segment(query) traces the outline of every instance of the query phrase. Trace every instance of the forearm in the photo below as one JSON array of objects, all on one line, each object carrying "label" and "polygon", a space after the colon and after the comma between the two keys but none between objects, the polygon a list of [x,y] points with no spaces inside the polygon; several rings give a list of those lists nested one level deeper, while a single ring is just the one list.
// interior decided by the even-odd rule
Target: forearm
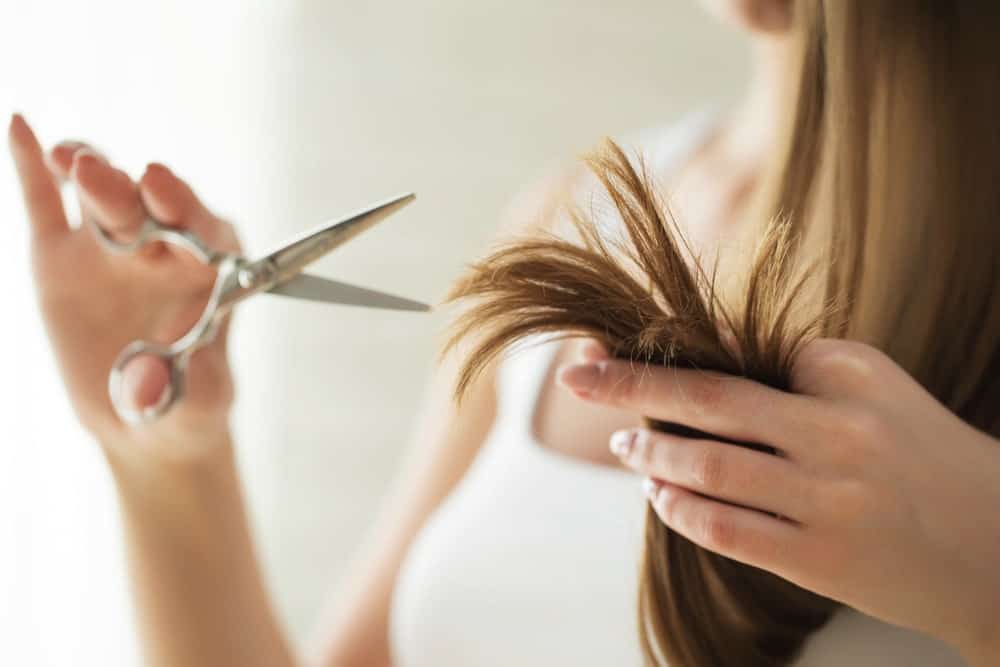
[{"label": "forearm", "polygon": [[[138,182],[79,142],[62,142],[47,155],[23,118],[15,114],[8,129],[8,143],[16,165],[31,226],[31,255],[39,302],[48,335],[76,415],[107,452],[120,498],[138,617],[148,664],[154,667],[291,666],[294,662],[271,608],[255,560],[226,426],[234,390],[226,356],[225,325],[210,343],[189,358],[183,399],[155,421],[131,428],[122,422],[108,399],[108,375],[114,360],[137,335],[175,336],[193,323],[193,296],[207,294],[217,276],[214,268],[199,270],[181,253],[131,253],[109,262],[89,233],[74,233],[62,206],[59,183],[72,181],[85,217],[102,232],[134,238],[151,216],[198,237],[222,253],[239,253],[239,245],[231,226],[207,209],[186,183],[164,166],[150,164]],[[155,405],[173,378],[163,359],[135,358],[123,371],[123,403],[141,410]]]},{"label": "forearm", "polygon": [[156,667],[223,667],[229,665],[244,667],[291,667],[295,661],[266,592],[252,542],[229,436],[223,436],[199,460],[167,463],[135,457],[109,457],[120,500],[127,547],[132,589],[147,666]]},{"label": "forearm", "polygon": [[364,545],[347,574],[347,585],[329,605],[315,645],[316,665],[380,667],[392,664],[389,630],[391,605],[398,573],[413,540],[428,518],[460,480],[475,457],[492,426],[495,415],[495,366],[489,366],[470,388],[459,412],[452,395],[463,350],[441,360],[431,377],[407,455],[397,474],[397,479]]}]

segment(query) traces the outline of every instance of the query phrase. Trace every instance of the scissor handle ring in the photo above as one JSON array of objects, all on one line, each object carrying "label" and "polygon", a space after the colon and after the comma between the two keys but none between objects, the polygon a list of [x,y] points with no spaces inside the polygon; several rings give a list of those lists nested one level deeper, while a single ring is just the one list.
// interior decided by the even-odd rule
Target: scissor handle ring
[{"label": "scissor handle ring", "polygon": [[[109,393],[112,404],[117,414],[125,423],[132,424],[148,423],[163,415],[184,395],[184,379],[188,356],[184,353],[178,353],[170,347],[143,341],[134,341],[123,349],[116,359],[109,375]],[[156,403],[138,410],[130,406],[125,399],[123,385],[125,368],[128,363],[139,356],[151,356],[159,358],[166,362],[169,370],[169,380]]]}]

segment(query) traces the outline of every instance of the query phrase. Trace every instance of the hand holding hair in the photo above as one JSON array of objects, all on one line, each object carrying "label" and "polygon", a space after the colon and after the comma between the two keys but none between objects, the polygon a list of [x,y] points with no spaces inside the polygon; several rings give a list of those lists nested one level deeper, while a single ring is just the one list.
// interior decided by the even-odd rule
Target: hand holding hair
[{"label": "hand holding hair", "polygon": [[[493,357],[518,340],[537,333],[594,338],[608,359],[566,371],[562,380],[581,386],[589,377],[591,398],[636,408],[647,428],[615,440],[627,463],[655,479],[639,582],[639,633],[648,662],[676,667],[783,667],[797,658],[807,638],[827,622],[840,602],[949,641],[977,664],[996,664],[997,620],[1000,590],[993,568],[999,561],[1000,452],[987,434],[1000,435],[996,409],[1000,388],[995,370],[1000,318],[944,317],[927,301],[884,289],[903,268],[929,259],[902,255],[861,272],[856,239],[868,233],[865,219],[851,233],[818,240],[806,234],[802,216],[782,216],[805,206],[780,189],[739,294],[722,296],[715,271],[694,256],[647,175],[611,142],[587,159],[624,231],[624,239],[608,239],[593,217],[570,201],[566,210],[580,241],[550,236],[524,239],[504,246],[476,264],[455,285],[449,298],[475,301],[457,319],[446,350],[468,335],[479,340],[456,384],[457,398]],[[973,245],[960,248],[967,273],[955,273],[950,287],[966,295],[965,313],[990,313],[990,295],[976,267],[993,260],[970,232]],[[908,270],[913,295],[930,292],[940,278]],[[925,217],[935,225],[979,225],[974,218]],[[884,322],[914,322],[915,330],[901,336]]]},{"label": "hand holding hair", "polygon": [[807,343],[797,357],[791,376],[791,394],[743,378],[698,370],[655,367],[636,369],[627,362],[607,359],[563,366],[558,380],[584,400],[625,407],[658,420],[680,424],[732,440],[767,444],[777,455],[735,446],[712,437],[684,437],[643,428],[618,431],[609,446],[626,466],[646,476],[651,505],[665,525],[708,550],[769,571],[806,588],[895,624],[921,630],[973,652],[1000,642],[1000,582],[995,569],[1000,560],[1000,443],[956,417],[882,352],[859,343],[826,339]]}]

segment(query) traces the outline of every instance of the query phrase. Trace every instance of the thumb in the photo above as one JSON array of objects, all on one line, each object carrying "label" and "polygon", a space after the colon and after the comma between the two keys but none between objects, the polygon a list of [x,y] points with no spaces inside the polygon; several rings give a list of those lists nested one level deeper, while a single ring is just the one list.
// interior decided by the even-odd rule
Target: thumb
[{"label": "thumb", "polygon": [[141,355],[127,362],[122,371],[122,391],[124,400],[130,409],[139,411],[156,403],[170,380],[170,372],[167,362],[161,358],[150,355]]},{"label": "thumb", "polygon": [[579,349],[579,356],[586,362],[593,362],[608,359],[609,353],[607,346],[600,341],[594,338],[587,338],[581,345]]}]

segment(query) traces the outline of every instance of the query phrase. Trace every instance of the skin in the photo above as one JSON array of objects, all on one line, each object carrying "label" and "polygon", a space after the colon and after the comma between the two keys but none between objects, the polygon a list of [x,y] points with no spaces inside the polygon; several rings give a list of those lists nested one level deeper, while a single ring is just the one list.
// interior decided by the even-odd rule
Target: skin
[{"label": "skin", "polygon": [[690,426],[726,438],[773,445],[781,456],[773,456],[709,439],[691,439],[634,427],[614,433],[609,448],[628,467],[648,477],[644,488],[662,522],[705,548],[768,571],[883,620],[930,634],[951,643],[973,664],[995,664],[1000,655],[1000,625],[995,612],[1000,606],[1000,585],[994,568],[1000,560],[1000,484],[1000,442],[959,420],[882,352],[852,341],[818,340],[806,346],[795,363],[790,394],[733,376],[691,370],[654,368],[638,373],[628,363],[607,359],[594,342],[590,363],[563,365],[557,379],[579,398]]},{"label": "skin", "polygon": [[[119,422],[107,397],[107,373],[120,348],[137,337],[166,342],[188,328],[201,309],[214,276],[183,253],[157,246],[134,256],[114,256],[101,251],[90,229],[69,227],[59,194],[59,182],[70,180],[77,190],[83,212],[111,233],[127,237],[142,221],[144,208],[163,222],[194,231],[218,248],[238,249],[232,227],[206,209],[188,185],[163,165],[151,163],[137,183],[80,141],[60,142],[46,154],[23,118],[15,114],[8,129],[8,141],[20,180],[31,229],[31,254],[39,304],[70,400],[81,423],[94,435],[108,461],[121,506],[133,593],[146,665],[280,667],[299,664],[278,621],[264,585],[247,520],[229,426],[233,386],[226,355],[226,331],[192,357],[188,370],[186,398],[164,417],[150,424],[131,426]],[[431,381],[409,459],[400,476],[401,480],[350,578],[353,584],[324,623],[324,636],[311,663],[326,665],[389,665],[388,614],[394,576],[410,542],[426,518],[461,477],[494,421],[493,373],[487,372],[456,413],[451,398],[462,350],[442,362]],[[154,404],[166,380],[165,368],[155,359],[140,359],[127,368],[126,390],[135,406]]]},{"label": "skin", "polygon": [[[231,226],[207,209],[183,180],[154,162],[136,182],[80,142],[61,142],[45,153],[23,118],[15,116],[9,128],[9,143],[21,182],[31,229],[33,263],[40,308],[74,409],[107,458],[120,499],[145,665],[287,667],[298,664],[266,591],[246,517],[228,422],[233,393],[224,333],[191,359],[186,399],[159,422],[133,427],[118,422],[106,397],[107,372],[119,350],[131,339],[173,340],[201,310],[213,275],[181,252],[160,246],[126,258],[101,253],[89,231],[69,228],[56,187],[65,179],[75,184],[83,211],[112,233],[128,236],[147,210],[161,221],[193,230],[221,249],[239,248]],[[967,492],[998,478],[983,437],[938,409],[886,363],[878,367],[878,380],[911,389],[890,405],[856,377],[833,387],[805,384],[812,422],[772,442],[792,454],[781,460],[789,487],[822,478],[840,511],[854,520],[789,511],[790,525],[761,523],[761,514],[701,498],[666,468],[674,469],[681,444],[639,439],[620,460],[605,446],[613,430],[635,425],[637,413],[663,416],[688,407],[691,394],[708,401],[699,413],[722,436],[726,419],[741,421],[753,390],[755,415],[779,418],[783,411],[767,391],[718,379],[725,390],[699,390],[694,378],[688,392],[669,392],[682,377],[658,375],[660,391],[602,392],[615,370],[599,348],[567,344],[557,355],[558,364],[575,358],[597,363],[602,380],[589,390],[559,391],[554,383],[540,398],[534,426],[545,446],[606,465],[625,465],[658,479],[655,505],[670,525],[706,540],[706,547],[762,564],[878,615],[912,621],[913,627],[933,627],[979,664],[996,664],[995,648],[980,640],[990,629],[970,620],[965,634],[939,628],[931,608],[920,614],[865,595],[875,571],[847,568],[875,534],[914,555],[907,576],[967,575],[955,590],[977,590],[966,606],[950,590],[944,598],[957,619],[988,619],[983,582],[991,577],[984,563],[998,561],[981,532],[967,535],[972,518],[984,521],[983,503],[997,501]],[[311,665],[392,665],[388,641],[388,615],[394,581],[407,548],[425,520],[461,478],[487,434],[495,416],[492,370],[471,389],[458,414],[450,395],[464,351],[459,350],[436,370],[399,484],[348,579],[354,586],[331,605]],[[721,233],[736,224],[773,129],[781,32],[787,25],[787,3],[782,0],[715,0],[712,10],[756,34],[756,72],[745,102],[672,178],[702,193],[697,228]],[[842,417],[848,406],[874,429],[850,431],[852,449],[893,485],[866,485],[857,463],[799,459],[799,442],[839,442]],[[762,490],[752,463],[719,456],[710,464],[722,472],[700,473],[719,497]],[[126,388],[136,406],[153,403],[165,383],[165,368],[153,359],[141,359],[128,366]],[[950,544],[970,545],[962,564],[922,542],[903,518],[919,516],[933,527],[944,513]],[[796,549],[837,548],[843,556],[807,572],[794,569],[775,546],[795,530],[801,539],[788,541]],[[804,378],[825,378],[823,355],[805,355],[796,371]],[[964,453],[928,469],[943,437]],[[909,457],[915,436],[925,436],[921,459],[898,466],[903,443]],[[565,425],[584,423],[590,427],[580,439]],[[512,217],[533,220],[536,203]],[[582,371],[562,371],[559,377],[567,384]],[[852,355],[839,355],[843,366],[856,370]],[[566,184],[540,187],[538,199]],[[940,487],[922,483],[930,469]],[[654,470],[638,466],[644,461],[664,463]],[[831,461],[842,448],[828,446]],[[902,572],[894,585],[905,589]],[[900,510],[919,506],[923,513]]]}]

